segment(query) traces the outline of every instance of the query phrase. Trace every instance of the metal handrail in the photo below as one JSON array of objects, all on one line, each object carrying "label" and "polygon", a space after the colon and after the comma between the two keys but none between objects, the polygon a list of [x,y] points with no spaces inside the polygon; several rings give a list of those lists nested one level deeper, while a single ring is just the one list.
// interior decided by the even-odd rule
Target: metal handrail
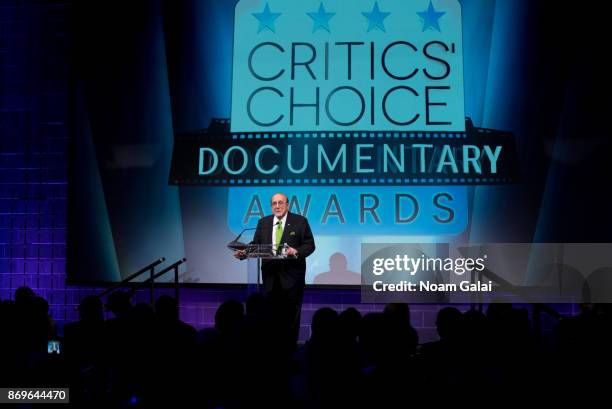
[{"label": "metal handrail", "polygon": [[498,275],[485,268],[480,274],[494,281],[498,284],[504,289],[508,290],[521,297],[528,303],[533,305],[537,305],[540,310],[548,314],[554,318],[559,319],[563,316],[547,305],[536,301],[531,297],[523,291]]},{"label": "metal handrail", "polygon": [[122,287],[130,281],[148,271],[153,272],[156,266],[162,263],[166,260],[164,257],[161,257],[129,276],[124,279],[118,283],[106,289],[96,296],[101,297],[116,290],[117,289]]},{"label": "metal handrail", "polygon": [[[541,323],[540,314],[543,312],[558,320],[564,318],[561,314],[549,306],[534,300],[527,294],[526,294],[520,289],[498,275],[485,268],[483,271],[478,272],[479,280],[484,276],[494,281],[504,289],[509,291],[525,299],[525,301],[533,306],[533,313],[532,315],[534,332],[538,338],[541,336]],[[479,297],[478,308],[482,313],[482,302],[480,294]],[[474,282],[475,276],[474,271],[471,272],[471,282]],[[473,302],[470,309],[475,309],[475,305]]]},{"label": "metal handrail", "polygon": [[154,274],[153,276],[148,278],[140,284],[145,284],[151,282],[151,284],[154,284],[154,280],[163,275],[169,271],[174,270],[174,277],[175,299],[178,306],[179,304],[179,292],[178,267],[182,264],[188,260],[183,257],[174,263],[169,266],[165,267],[164,269],[159,272]]},{"label": "metal handrail", "polygon": [[[141,286],[149,284],[150,288],[150,302],[152,306],[154,303],[155,280],[169,271],[174,271],[174,277],[175,299],[178,306],[179,300],[179,278],[178,267],[188,260],[184,257],[180,259],[155,274],[155,267],[162,263],[166,260],[163,256],[127,277],[120,282],[106,289],[96,296],[100,298],[128,284],[132,285],[136,284]],[[149,276],[145,281],[134,283],[130,281],[132,280],[149,271]],[[131,291],[135,290],[136,286],[133,286]]]}]

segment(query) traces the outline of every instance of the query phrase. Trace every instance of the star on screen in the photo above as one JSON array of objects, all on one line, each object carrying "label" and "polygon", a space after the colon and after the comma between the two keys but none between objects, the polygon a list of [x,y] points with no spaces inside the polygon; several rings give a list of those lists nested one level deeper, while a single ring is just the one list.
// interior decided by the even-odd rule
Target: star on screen
[{"label": "star on screen", "polygon": [[318,12],[314,12],[306,13],[309,17],[313,19],[313,33],[319,29],[323,29],[330,33],[329,21],[336,13],[326,11],[322,3],[321,2],[319,7]]},{"label": "star on screen", "polygon": [[274,24],[276,19],[282,14],[280,13],[275,13],[271,12],[270,8],[267,2],[264,9],[261,13],[251,13],[259,22],[258,33],[259,33],[265,30],[269,30],[275,33],[275,28]]},{"label": "star on screen", "polygon": [[423,20],[423,25],[422,32],[429,28],[433,28],[439,32],[441,31],[439,24],[439,19],[447,12],[439,12],[435,10],[431,1],[430,0],[429,5],[427,10],[422,12],[416,12]]},{"label": "star on screen", "polygon": [[392,13],[388,12],[381,12],[379,8],[378,3],[376,2],[371,12],[362,12],[362,15],[368,19],[368,32],[374,29],[378,29],[384,32],[386,32],[384,25],[384,19],[388,17]]}]

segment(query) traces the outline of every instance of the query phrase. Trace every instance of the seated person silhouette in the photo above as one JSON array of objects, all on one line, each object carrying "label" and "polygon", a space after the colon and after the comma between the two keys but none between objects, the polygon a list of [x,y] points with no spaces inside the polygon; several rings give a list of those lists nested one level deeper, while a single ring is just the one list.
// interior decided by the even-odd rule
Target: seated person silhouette
[{"label": "seated person silhouette", "polygon": [[361,276],[359,273],[347,270],[347,260],[345,255],[337,251],[336,253],[332,254],[329,260],[329,271],[318,274],[313,280],[313,284],[350,284],[357,285],[361,284]]}]

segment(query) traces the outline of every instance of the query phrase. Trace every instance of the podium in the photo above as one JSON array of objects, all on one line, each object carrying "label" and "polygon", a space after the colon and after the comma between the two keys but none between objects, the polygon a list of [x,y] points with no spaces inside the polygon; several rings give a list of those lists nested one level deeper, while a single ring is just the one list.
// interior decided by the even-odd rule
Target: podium
[{"label": "podium", "polygon": [[[248,259],[249,264],[247,273],[248,277],[256,276],[256,286],[257,292],[259,292],[261,283],[261,260],[266,259],[272,259],[281,260],[293,258],[293,257],[287,255],[287,249],[290,247],[285,243],[276,249],[274,244],[248,244],[234,241],[228,244],[228,248],[235,251],[239,251],[244,253],[243,259]],[[251,271],[253,269],[253,265],[255,265],[255,272]],[[246,281],[250,284],[252,280],[249,279]],[[256,263],[251,263],[252,260]]]}]

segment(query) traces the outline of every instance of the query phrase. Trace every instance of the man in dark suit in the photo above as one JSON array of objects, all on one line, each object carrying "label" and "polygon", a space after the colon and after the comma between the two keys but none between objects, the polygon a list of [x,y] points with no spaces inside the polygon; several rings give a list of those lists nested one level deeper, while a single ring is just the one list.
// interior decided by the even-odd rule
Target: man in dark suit
[{"label": "man in dark suit", "polygon": [[[285,310],[287,322],[291,328],[296,341],[299,329],[301,307],[305,282],[306,258],[315,251],[315,244],[312,232],[307,219],[300,215],[288,212],[289,208],[288,197],[280,192],[271,197],[272,215],[261,218],[258,223],[252,244],[273,244],[279,252],[284,247],[287,255],[287,259],[266,259],[262,260],[261,268],[264,291],[271,300]],[[235,256],[243,259],[243,254],[236,252]]]}]

